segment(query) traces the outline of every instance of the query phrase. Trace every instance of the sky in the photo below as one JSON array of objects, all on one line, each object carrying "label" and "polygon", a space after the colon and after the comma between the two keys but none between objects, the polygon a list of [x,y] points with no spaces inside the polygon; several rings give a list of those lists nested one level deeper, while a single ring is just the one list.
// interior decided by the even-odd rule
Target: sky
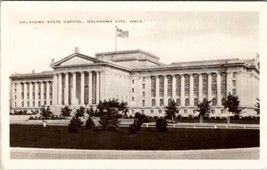
[{"label": "sky", "polygon": [[[124,11],[86,11],[56,12],[58,11],[26,12],[15,12],[8,14],[8,21],[6,25],[8,29],[7,36],[9,40],[7,46],[9,54],[9,62],[12,63],[9,68],[10,73],[29,73],[33,71],[38,72],[52,70],[49,66],[52,58],[57,61],[73,53],[76,46],[79,47],[80,53],[90,56],[95,57],[95,53],[111,51],[115,51],[115,25],[121,29],[129,31],[129,38],[117,38],[117,50],[131,50],[140,49],[151,53],[159,57],[161,62],[168,64],[175,62],[202,60],[234,58],[247,59],[253,59],[259,51],[259,17],[258,12],[221,12],[217,11],[203,12],[192,11],[188,12],[184,11],[132,11],[128,12]],[[110,21],[112,23],[94,23],[98,20]],[[83,23],[63,23],[67,21],[78,21]],[[31,21],[40,21],[45,23],[28,23]],[[61,23],[48,23],[48,21],[53,21]]]}]

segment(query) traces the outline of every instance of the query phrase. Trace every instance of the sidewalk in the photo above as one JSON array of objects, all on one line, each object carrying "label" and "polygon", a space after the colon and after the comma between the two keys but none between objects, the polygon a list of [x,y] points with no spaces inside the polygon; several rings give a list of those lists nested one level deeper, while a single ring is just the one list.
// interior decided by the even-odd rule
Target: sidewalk
[{"label": "sidewalk", "polygon": [[86,150],[64,149],[50,149],[28,148],[10,148],[10,158],[13,159],[245,159],[249,160],[254,159],[259,159],[259,148],[249,148],[227,149],[202,150],[175,151],[128,151],[106,150]]}]

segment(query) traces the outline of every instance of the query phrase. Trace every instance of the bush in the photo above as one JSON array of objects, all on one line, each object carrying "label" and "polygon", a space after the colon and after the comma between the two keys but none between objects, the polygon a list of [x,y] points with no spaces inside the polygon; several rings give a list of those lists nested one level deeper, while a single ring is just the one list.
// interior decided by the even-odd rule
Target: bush
[{"label": "bush", "polygon": [[34,120],[35,118],[31,116],[30,115],[29,120]]},{"label": "bush", "polygon": [[88,117],[87,121],[86,122],[86,126],[85,124],[86,128],[87,129],[94,129],[95,127],[95,125],[91,117]]},{"label": "bush", "polygon": [[84,115],[85,108],[84,107],[80,107],[80,108],[76,110],[76,113],[72,118],[69,124],[68,129],[70,133],[77,133],[79,128],[83,125],[83,123],[80,118],[81,117]]},{"label": "bush", "polygon": [[42,106],[40,110],[41,111],[40,115],[44,118],[46,119],[51,118],[51,116],[54,114],[50,111],[50,107],[48,105],[47,107],[43,106]]},{"label": "bush", "polygon": [[166,132],[167,130],[167,122],[165,118],[158,118],[156,122],[156,127],[159,132]]},{"label": "bush", "polygon": [[137,118],[141,124],[144,123],[145,123],[149,122],[148,117],[144,114],[139,113],[141,112],[136,112],[134,118]]},{"label": "bush", "polygon": [[61,108],[61,113],[62,117],[70,117],[71,116],[71,112],[72,110],[68,107],[70,106],[63,106],[65,107]]},{"label": "bush", "polygon": [[141,129],[141,124],[139,120],[137,119],[133,121],[135,122],[129,126],[129,131],[131,134],[136,133]]}]

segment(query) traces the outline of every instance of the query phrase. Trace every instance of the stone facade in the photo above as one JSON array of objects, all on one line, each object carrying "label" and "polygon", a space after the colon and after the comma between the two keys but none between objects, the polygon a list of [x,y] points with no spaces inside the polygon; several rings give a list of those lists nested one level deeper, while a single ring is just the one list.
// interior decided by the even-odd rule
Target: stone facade
[{"label": "stone facade", "polygon": [[11,84],[11,103],[10,108],[12,113],[15,110],[31,110],[38,109],[43,105],[49,105],[56,113],[64,105],[70,105],[73,109],[80,106],[91,107],[95,107],[100,100],[116,98],[120,101],[128,102],[130,114],[140,112],[152,116],[164,116],[164,108],[170,99],[174,99],[179,104],[180,112],[187,114],[196,112],[196,103],[205,98],[212,101],[212,113],[220,114],[224,112],[221,99],[229,93],[239,96],[241,107],[246,107],[251,110],[256,102],[256,98],[259,97],[259,57],[249,60],[230,59],[172,63],[168,65],[163,63],[159,62],[159,57],[141,50],[132,50],[130,51],[122,51],[101,53],[97,53],[95,58],[81,54],[77,51],[59,61],[51,63],[51,67],[53,71],[39,73],[25,74],[15,74],[10,76]]}]

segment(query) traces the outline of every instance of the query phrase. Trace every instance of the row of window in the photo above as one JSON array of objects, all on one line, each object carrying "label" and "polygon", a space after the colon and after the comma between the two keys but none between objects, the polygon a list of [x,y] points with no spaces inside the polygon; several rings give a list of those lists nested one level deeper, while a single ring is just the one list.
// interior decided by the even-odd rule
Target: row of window
[{"label": "row of window", "polygon": [[[186,108],[184,111],[183,109],[184,114],[188,114],[188,110]],[[152,114],[156,113],[155,112],[155,110],[151,109],[150,112]],[[211,111],[211,114],[215,114],[215,110],[213,108]],[[158,110],[158,113],[161,114],[162,114],[164,110]],[[225,110],[223,109],[221,109],[221,113],[225,113]],[[132,110],[132,115],[136,114],[135,113],[135,110]],[[145,110],[141,110],[141,113],[144,114],[145,114]],[[198,112],[197,110],[193,110],[193,112],[194,114]]]},{"label": "row of window", "polygon": [[[30,107],[30,103],[28,100],[27,102],[22,101],[21,106],[24,107]],[[42,107],[41,106],[41,102],[39,100],[38,103],[37,107]],[[32,107],[36,107],[35,105],[35,101],[32,102]],[[14,101],[14,106],[17,107],[17,103],[15,102]],[[52,105],[52,101],[50,99],[49,104]],[[47,105],[47,103],[48,102],[44,101],[44,105]],[[26,103],[26,106],[25,104]]]}]

